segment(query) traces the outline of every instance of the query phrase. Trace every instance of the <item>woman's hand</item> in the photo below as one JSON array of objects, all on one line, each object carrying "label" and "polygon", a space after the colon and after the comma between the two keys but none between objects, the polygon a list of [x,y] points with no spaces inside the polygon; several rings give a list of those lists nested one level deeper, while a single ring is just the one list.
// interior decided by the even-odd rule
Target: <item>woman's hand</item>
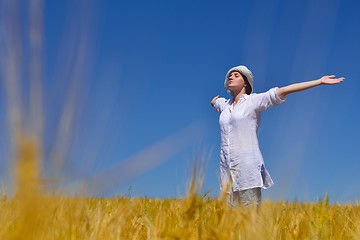
[{"label": "woman's hand", "polygon": [[215,106],[214,105],[216,101],[219,97],[219,95],[215,96],[211,101],[211,106]]},{"label": "woman's hand", "polygon": [[335,75],[331,75],[327,76],[324,76],[321,78],[320,79],[321,84],[337,84],[345,80],[345,78],[344,77],[338,78],[335,77]]}]

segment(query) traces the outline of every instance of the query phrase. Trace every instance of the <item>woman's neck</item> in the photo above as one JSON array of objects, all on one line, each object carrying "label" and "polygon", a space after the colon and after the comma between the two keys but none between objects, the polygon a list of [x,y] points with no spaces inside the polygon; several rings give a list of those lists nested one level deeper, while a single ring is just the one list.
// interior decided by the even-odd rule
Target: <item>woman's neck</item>
[{"label": "woman's neck", "polygon": [[233,101],[234,99],[234,104],[236,104],[239,100],[241,96],[241,95],[246,94],[246,90],[247,89],[243,88],[241,90],[237,92],[233,92],[234,94]]}]

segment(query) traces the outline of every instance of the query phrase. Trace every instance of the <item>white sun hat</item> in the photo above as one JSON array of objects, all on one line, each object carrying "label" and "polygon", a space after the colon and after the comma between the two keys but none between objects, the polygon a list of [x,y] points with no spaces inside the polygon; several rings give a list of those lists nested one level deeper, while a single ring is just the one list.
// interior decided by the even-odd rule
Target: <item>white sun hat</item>
[{"label": "white sun hat", "polygon": [[224,86],[229,94],[232,95],[233,95],[232,91],[228,88],[228,78],[231,72],[236,71],[240,72],[242,74],[246,77],[247,80],[250,85],[251,89],[250,93],[247,92],[247,94],[249,94],[253,93],[253,79],[254,77],[252,73],[246,66],[240,65],[235,67],[234,67],[229,70],[226,75],[224,83]]}]

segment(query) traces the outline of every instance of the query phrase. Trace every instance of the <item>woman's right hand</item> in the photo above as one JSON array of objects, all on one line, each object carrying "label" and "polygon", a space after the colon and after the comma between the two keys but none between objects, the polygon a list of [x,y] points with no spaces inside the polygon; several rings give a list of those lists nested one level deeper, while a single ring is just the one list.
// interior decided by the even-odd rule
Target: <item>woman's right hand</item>
[{"label": "woman's right hand", "polygon": [[216,101],[219,97],[219,95],[215,96],[211,101],[211,106],[215,106],[214,105]]}]

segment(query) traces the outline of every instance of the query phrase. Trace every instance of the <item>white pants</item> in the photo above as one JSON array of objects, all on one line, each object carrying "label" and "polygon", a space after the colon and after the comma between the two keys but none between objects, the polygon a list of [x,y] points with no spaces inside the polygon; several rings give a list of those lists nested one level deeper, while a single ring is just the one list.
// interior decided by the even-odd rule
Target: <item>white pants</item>
[{"label": "white pants", "polygon": [[233,191],[228,194],[228,202],[231,206],[235,207],[240,205],[247,206],[254,204],[259,205],[261,201],[261,188],[259,187],[255,188],[253,188],[240,191]]}]

